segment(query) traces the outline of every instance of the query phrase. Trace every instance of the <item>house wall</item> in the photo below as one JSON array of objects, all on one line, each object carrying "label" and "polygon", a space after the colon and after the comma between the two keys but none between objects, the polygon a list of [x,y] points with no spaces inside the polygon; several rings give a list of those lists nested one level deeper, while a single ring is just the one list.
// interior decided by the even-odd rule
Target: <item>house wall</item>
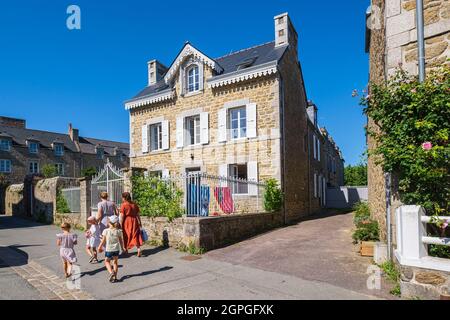
[{"label": "house wall", "polygon": [[281,163],[284,168],[283,178],[285,198],[286,222],[294,221],[310,213],[309,206],[309,195],[312,189],[308,188],[308,151],[305,145],[305,137],[308,131],[307,126],[308,122],[306,93],[302,81],[302,77],[295,43],[288,48],[280,64],[279,68],[282,81],[282,91],[284,104],[280,113],[284,123],[282,132],[284,143],[280,152],[281,156]]},{"label": "house wall", "polygon": [[47,164],[64,163],[64,176],[78,176],[80,171],[79,164],[79,154],[65,150],[63,157],[55,156],[54,150],[46,148],[40,148],[38,154],[33,154],[29,153],[28,147],[22,146],[12,145],[10,151],[0,151],[0,159],[11,160],[11,173],[4,173],[9,183],[23,183],[25,175],[29,174],[29,165],[30,161],[38,161],[40,171]]},{"label": "house wall", "polygon": [[[375,29],[371,30],[370,53],[370,82],[381,83],[386,79],[400,66],[412,74],[418,74],[417,57],[416,0],[372,0],[372,5],[377,5],[381,10],[381,16],[386,18],[381,20],[381,29]],[[450,57],[450,2],[446,0],[424,0],[425,43],[426,67],[427,72],[441,65],[450,63],[447,59]],[[368,159],[368,183],[369,203],[372,215],[379,222],[382,240],[386,240],[385,196],[384,177],[381,167],[376,165],[377,158],[371,155]],[[373,138],[368,135],[367,140],[368,149],[373,150],[376,144]],[[401,204],[394,197],[391,214],[392,219],[396,208]],[[377,130],[376,124],[368,118],[368,127],[373,130]],[[382,56],[380,52],[386,53]]]},{"label": "house wall", "polygon": [[[258,174],[260,182],[272,177],[280,179],[280,136],[279,132],[280,124],[278,111],[279,105],[279,82],[276,76],[269,76],[264,78],[212,89],[205,86],[203,93],[187,97],[177,96],[174,101],[161,103],[148,107],[131,110],[130,114],[131,128],[131,148],[136,157],[131,158],[131,166],[151,170],[158,170],[167,169],[172,174],[184,173],[187,167],[200,167],[202,171],[217,175],[219,174],[219,165],[224,164],[245,163],[252,161],[258,161]],[[226,103],[242,101],[240,105],[245,106],[246,103],[257,103],[257,138],[247,139],[236,141],[218,142],[218,110],[224,108]],[[209,113],[209,143],[205,145],[191,146],[177,149],[176,142],[176,118],[185,113],[192,113],[192,110]],[[142,154],[142,127],[146,122],[156,118],[162,118],[169,121],[169,132],[170,150],[153,152]],[[204,72],[204,80],[212,76],[212,70],[205,65]],[[181,92],[180,83],[178,80],[176,86],[177,92]]]}]

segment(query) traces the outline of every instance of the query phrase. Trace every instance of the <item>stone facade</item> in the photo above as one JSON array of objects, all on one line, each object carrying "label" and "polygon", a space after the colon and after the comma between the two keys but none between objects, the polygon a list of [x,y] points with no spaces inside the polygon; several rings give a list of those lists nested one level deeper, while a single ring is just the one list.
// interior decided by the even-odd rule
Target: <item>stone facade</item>
[{"label": "stone facade", "polygon": [[[376,83],[384,82],[399,66],[412,74],[418,74],[417,55],[416,0],[373,0],[371,5],[380,8],[381,19],[379,19],[380,28],[372,28],[369,39],[370,81]],[[450,2],[446,0],[424,0],[424,7],[426,71],[449,63],[450,51]],[[369,203],[372,214],[380,224],[382,241],[386,239],[386,227],[385,180],[381,167],[377,166],[375,157],[369,157],[368,162]],[[391,217],[394,218],[394,211],[401,203],[394,197],[392,201]],[[367,139],[368,149],[372,150],[375,146],[375,141],[369,135]],[[369,128],[376,130],[376,126],[370,118],[368,124]],[[395,176],[393,183],[395,187]],[[384,51],[384,55],[379,53]]]},{"label": "stone facade", "polygon": [[207,250],[211,250],[235,243],[271,229],[281,226],[283,223],[283,215],[280,213],[273,213],[269,214],[247,214],[222,217],[196,218],[183,218],[175,219],[170,223],[167,218],[159,218],[141,217],[143,226],[149,236],[149,240],[155,244],[160,245],[169,246],[177,248],[192,245]]},{"label": "stone facade", "polygon": [[450,274],[445,272],[434,271],[426,269],[412,267],[400,266],[401,272],[401,278],[400,283],[402,298],[418,298],[428,300],[439,300],[442,295],[450,296]]},{"label": "stone facade", "polygon": [[[187,170],[193,169],[217,176],[231,176],[229,166],[247,164],[247,170],[255,176],[248,175],[248,180],[254,179],[261,182],[273,177],[280,182],[285,196],[285,222],[291,221],[312,213],[310,203],[310,171],[308,158],[310,150],[307,145],[308,123],[306,112],[307,104],[306,94],[297,49],[297,34],[287,14],[275,17],[276,33],[276,41],[272,44],[266,44],[248,49],[214,60],[207,57],[187,43],[184,48],[160,82],[148,81],[154,85],[148,87],[139,95],[125,104],[130,111],[131,166],[168,175],[186,174]],[[254,123],[255,134],[238,139],[224,139],[221,131],[224,125],[223,112],[229,113],[233,108],[256,108]],[[185,145],[179,141],[186,131],[185,127],[179,131],[187,117],[194,116],[207,114],[207,125],[201,128],[201,143]],[[156,151],[149,150],[150,138],[148,131],[156,123],[163,123],[167,131],[162,133],[168,141]],[[186,94],[186,73],[190,70],[189,62],[199,65],[200,78],[199,91]],[[231,60],[235,63],[249,62],[251,66],[230,72],[222,70],[219,63],[226,61],[228,69]],[[282,51],[278,59],[252,66],[264,50],[272,50],[273,57]],[[247,112],[247,117],[252,118],[251,114]],[[150,65],[156,65],[153,59]],[[227,136],[231,130],[227,127]]]},{"label": "stone facade", "polygon": [[[15,119],[0,116],[0,143],[9,142],[9,149],[4,150],[0,147],[0,161],[9,161],[10,165],[10,170],[0,172],[10,184],[19,183],[23,182],[25,177],[30,174],[38,174],[42,173],[42,168],[46,165],[58,165],[60,171],[57,175],[68,177],[80,177],[83,169],[90,168],[94,168],[98,170],[104,167],[106,161],[109,161],[119,168],[125,168],[129,166],[129,145],[124,143],[87,138],[79,136],[78,130],[69,125],[69,129],[67,134],[62,134],[30,129],[27,128],[25,120]],[[31,152],[29,146],[31,142],[38,144],[36,153]],[[55,145],[60,145],[64,148],[62,154],[56,153]],[[31,163],[36,163],[36,171],[31,172],[30,167]],[[103,156],[97,155],[97,149],[103,150]]]}]

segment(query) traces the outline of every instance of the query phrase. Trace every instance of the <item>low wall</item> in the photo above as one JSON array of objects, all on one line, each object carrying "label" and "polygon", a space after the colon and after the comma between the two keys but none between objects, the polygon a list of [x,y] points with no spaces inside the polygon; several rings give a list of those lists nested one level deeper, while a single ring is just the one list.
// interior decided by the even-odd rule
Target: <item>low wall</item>
[{"label": "low wall", "polygon": [[341,187],[339,188],[328,188],[326,196],[326,203],[328,208],[352,208],[357,202],[364,201],[368,201],[368,187]]},{"label": "low wall", "polygon": [[400,285],[402,298],[408,299],[415,298],[419,298],[423,300],[439,300],[441,295],[450,295],[450,273],[414,267],[404,266],[399,265],[401,272],[401,276]]},{"label": "low wall", "polygon": [[211,250],[235,243],[280,226],[283,224],[283,216],[279,213],[262,213],[258,214],[247,214],[216,217],[196,218],[183,218],[175,219],[170,223],[167,218],[158,218],[142,217],[143,228],[147,231],[150,240],[162,245],[177,247],[181,245],[189,246],[192,242],[195,246],[208,250]]},{"label": "low wall", "polygon": [[6,189],[5,196],[5,214],[8,216],[20,216],[24,217],[26,215],[25,211],[24,198],[24,184],[15,184],[10,186]]},{"label": "low wall", "polygon": [[84,224],[85,225],[84,221],[82,221],[81,216],[81,214],[77,213],[72,213],[66,214],[56,213],[54,216],[54,224],[59,226],[60,225],[65,222],[69,223],[72,227],[80,230],[80,229],[84,230],[85,228]]}]

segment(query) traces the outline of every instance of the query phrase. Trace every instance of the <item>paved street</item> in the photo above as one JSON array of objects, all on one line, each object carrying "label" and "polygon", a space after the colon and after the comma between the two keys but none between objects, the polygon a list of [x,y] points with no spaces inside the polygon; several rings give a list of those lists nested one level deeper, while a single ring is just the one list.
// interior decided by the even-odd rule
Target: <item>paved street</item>
[{"label": "paved street", "polygon": [[[375,299],[375,293],[364,289],[367,277],[364,273],[370,259],[359,259],[354,252],[347,231],[341,230],[340,221],[352,220],[349,215],[326,217],[315,221],[320,230],[315,230],[310,225],[312,221],[305,221],[298,225],[274,231],[236,245],[211,252],[196,260],[186,259],[187,255],[172,249],[146,247],[142,259],[134,256],[120,259],[120,283],[110,284],[107,280],[107,273],[102,264],[90,265],[83,251],[84,240],[77,247],[80,269],[81,291],[68,290],[65,285],[54,236],[60,231],[54,226],[43,226],[27,221],[9,217],[0,216],[0,256],[3,261],[0,272],[13,278],[15,282],[0,281],[0,293],[9,290],[15,292],[8,298],[15,299],[167,299],[352,299]],[[339,226],[333,233],[331,238],[320,245],[324,237],[317,235],[326,234],[330,223]],[[336,242],[335,246],[329,246],[331,242]]]}]

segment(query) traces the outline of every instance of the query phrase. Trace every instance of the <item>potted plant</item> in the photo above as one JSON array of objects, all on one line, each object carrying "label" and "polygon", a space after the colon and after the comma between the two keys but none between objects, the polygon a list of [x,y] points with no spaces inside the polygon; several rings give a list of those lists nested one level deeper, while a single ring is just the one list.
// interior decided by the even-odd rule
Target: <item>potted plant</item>
[{"label": "potted plant", "polygon": [[379,241],[379,227],[377,221],[372,220],[368,219],[362,221],[358,223],[357,227],[352,236],[355,243],[360,243],[360,254],[363,256],[374,257],[374,248],[375,242]]}]

